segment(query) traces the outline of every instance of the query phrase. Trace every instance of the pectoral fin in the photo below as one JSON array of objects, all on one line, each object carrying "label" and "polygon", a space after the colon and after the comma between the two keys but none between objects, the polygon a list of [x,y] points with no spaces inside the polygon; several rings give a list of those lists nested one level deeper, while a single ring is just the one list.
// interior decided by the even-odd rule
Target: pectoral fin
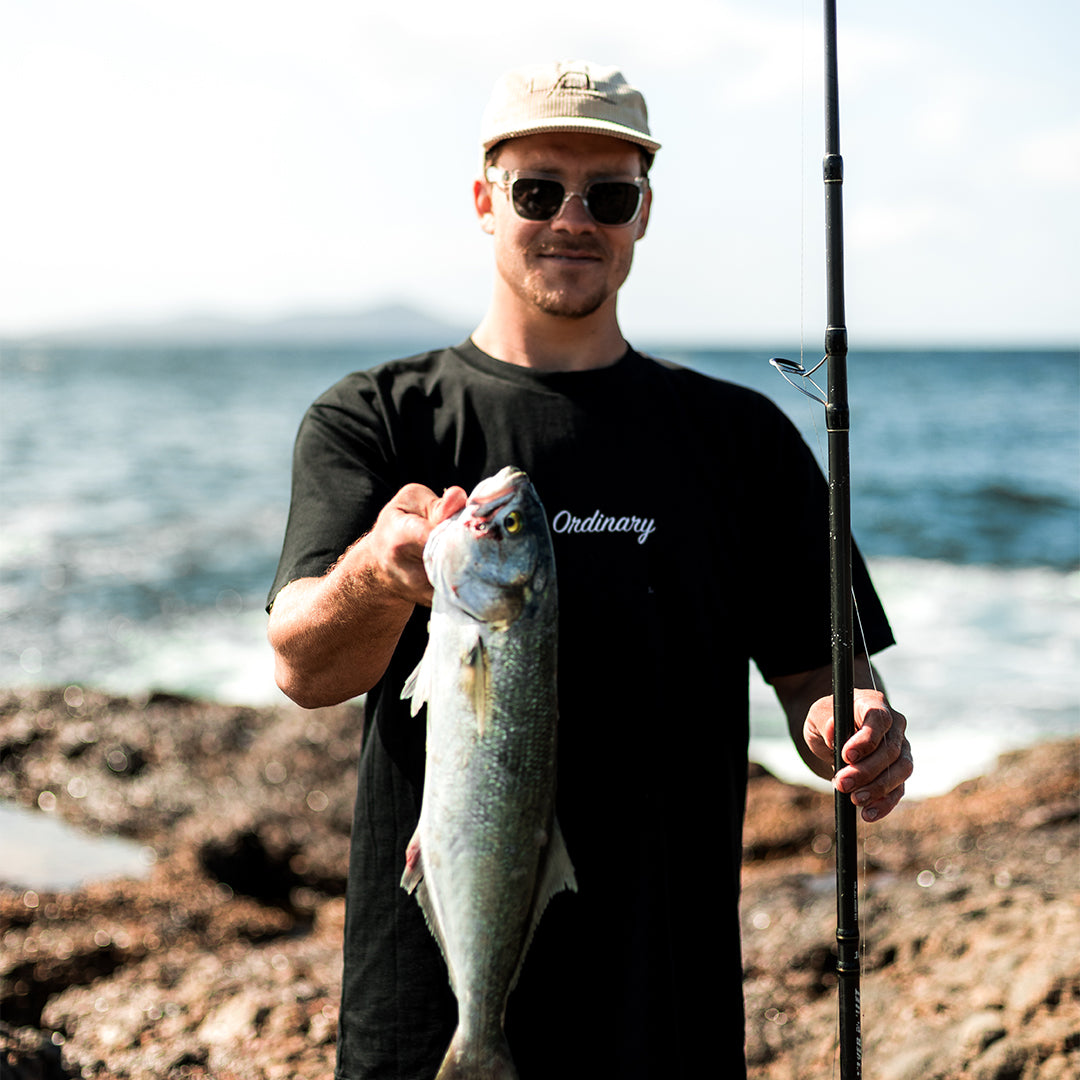
[{"label": "pectoral fin", "polygon": [[410,710],[411,716],[416,716],[420,709],[431,700],[433,685],[432,671],[435,665],[433,657],[430,660],[430,644],[421,659],[404,684],[400,697],[403,701],[411,698]]},{"label": "pectoral fin", "polygon": [[486,649],[482,638],[478,635],[473,643],[465,652],[462,658],[461,678],[463,687],[470,701],[476,721],[478,735],[483,736],[486,728],[490,695],[491,673]]}]

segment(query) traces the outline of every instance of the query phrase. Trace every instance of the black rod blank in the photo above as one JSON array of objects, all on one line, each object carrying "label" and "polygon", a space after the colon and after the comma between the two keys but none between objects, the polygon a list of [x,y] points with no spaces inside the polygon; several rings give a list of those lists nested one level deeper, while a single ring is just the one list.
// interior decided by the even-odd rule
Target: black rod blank
[{"label": "black rod blank", "polygon": [[[830,579],[835,759],[835,770],[843,768],[842,748],[854,732],[854,665],[850,509],[849,411],[847,396],[847,335],[844,296],[843,231],[842,195],[843,165],[839,143],[839,103],[835,0],[825,0],[825,152],[824,161],[827,315],[825,341],[828,387],[826,410],[829,470]],[[841,1080],[860,1080],[862,1072],[860,997],[861,968],[858,911],[858,862],[856,810],[847,794],[835,793],[837,916],[837,960],[840,1058]]]}]

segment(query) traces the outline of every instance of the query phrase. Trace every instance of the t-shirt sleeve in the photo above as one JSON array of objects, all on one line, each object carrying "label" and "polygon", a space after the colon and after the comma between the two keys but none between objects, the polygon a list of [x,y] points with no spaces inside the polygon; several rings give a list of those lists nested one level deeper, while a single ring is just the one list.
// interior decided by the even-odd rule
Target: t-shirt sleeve
[{"label": "t-shirt sleeve", "polygon": [[[758,527],[753,529],[754,545],[748,556],[756,568],[751,579],[762,589],[757,601],[751,604],[750,653],[766,680],[828,666],[831,660],[828,488],[817,462],[791,422],[771,404],[767,407],[774,412],[772,422],[759,428],[771,433],[755,447],[765,464],[761,482],[751,500]],[[854,637],[856,653],[872,654],[894,643],[892,632],[858,548],[853,544],[852,580],[857,609]]]},{"label": "t-shirt sleeve", "polygon": [[311,405],[301,423],[294,447],[290,507],[281,557],[268,600],[268,610],[281,588],[295,579],[322,576],[356,540],[371,528],[380,510],[400,487],[390,453],[387,426],[374,383],[362,372],[344,379]]}]

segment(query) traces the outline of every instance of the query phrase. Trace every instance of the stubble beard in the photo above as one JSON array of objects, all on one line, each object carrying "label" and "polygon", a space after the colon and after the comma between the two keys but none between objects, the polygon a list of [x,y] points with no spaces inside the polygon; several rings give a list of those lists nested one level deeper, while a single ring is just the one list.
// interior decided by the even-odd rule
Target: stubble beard
[{"label": "stubble beard", "polygon": [[[598,311],[607,301],[612,293],[606,280],[590,285],[569,283],[552,289],[545,283],[543,274],[538,267],[523,283],[526,298],[538,310],[548,315],[570,319],[584,319]],[[546,244],[531,252],[533,259],[542,259],[544,255],[556,254],[559,248]],[[596,246],[594,250],[603,259],[609,259],[610,255]],[[576,243],[574,249],[580,251],[583,245]]]},{"label": "stubble beard", "polygon": [[531,291],[530,299],[535,307],[545,314],[570,319],[583,319],[595,313],[608,298],[605,290],[597,290],[591,294],[584,295],[572,294],[562,290],[547,290],[537,287]]}]

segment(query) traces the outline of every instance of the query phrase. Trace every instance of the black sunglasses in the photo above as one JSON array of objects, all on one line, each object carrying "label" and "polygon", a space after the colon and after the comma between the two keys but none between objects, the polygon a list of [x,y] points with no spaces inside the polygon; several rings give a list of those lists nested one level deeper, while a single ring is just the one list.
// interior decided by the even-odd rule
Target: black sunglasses
[{"label": "black sunglasses", "polygon": [[594,222],[602,226],[623,226],[633,223],[639,215],[647,182],[646,177],[637,177],[632,180],[597,180],[588,182],[582,191],[568,191],[561,181],[550,177],[522,175],[520,170],[503,170],[492,164],[485,171],[485,177],[489,182],[506,190],[517,215],[525,220],[537,222],[548,221],[556,217],[568,201],[576,195],[580,197],[587,212]]}]

